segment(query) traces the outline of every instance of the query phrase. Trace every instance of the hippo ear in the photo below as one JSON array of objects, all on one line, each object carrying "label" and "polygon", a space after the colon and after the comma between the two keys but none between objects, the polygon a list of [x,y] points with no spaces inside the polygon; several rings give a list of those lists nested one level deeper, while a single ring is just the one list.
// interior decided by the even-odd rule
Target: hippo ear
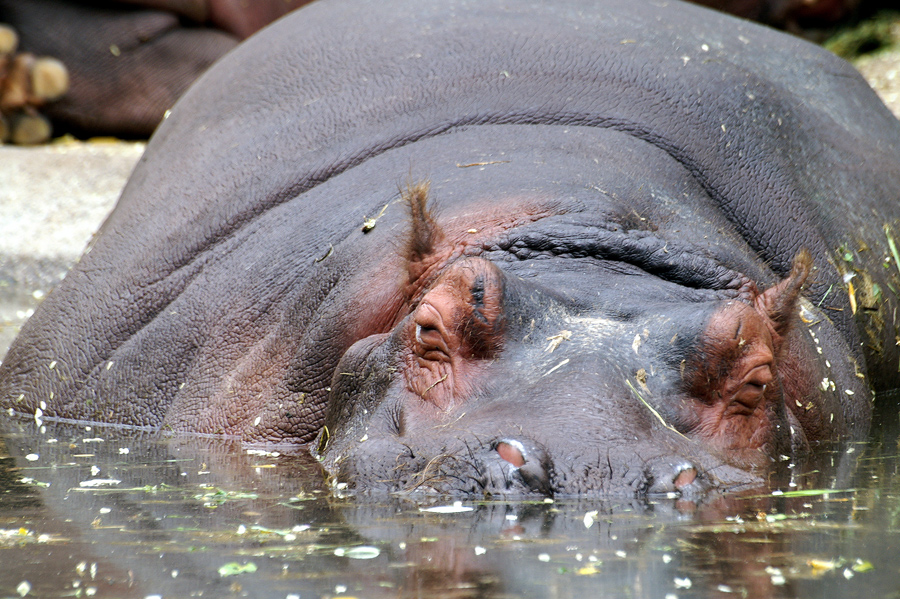
[{"label": "hippo ear", "polygon": [[496,356],[502,344],[504,278],[498,268],[488,261],[480,258],[467,258],[459,261],[450,266],[427,292],[413,312],[407,326],[408,359],[407,378],[410,389],[422,398],[443,408],[457,403],[472,393],[479,364]]},{"label": "hippo ear", "polygon": [[791,272],[784,280],[770,288],[756,298],[755,302],[757,309],[768,317],[777,336],[782,339],[786,334],[790,326],[802,288],[810,274],[813,266],[813,261],[808,251],[803,248],[794,259]]},{"label": "hippo ear", "polygon": [[438,252],[437,248],[443,245],[446,237],[443,231],[437,223],[430,206],[428,206],[430,184],[426,181],[408,185],[403,194],[403,198],[410,211],[410,229],[405,249],[405,255],[408,266],[409,281],[412,288],[422,288],[424,275],[434,263]]}]

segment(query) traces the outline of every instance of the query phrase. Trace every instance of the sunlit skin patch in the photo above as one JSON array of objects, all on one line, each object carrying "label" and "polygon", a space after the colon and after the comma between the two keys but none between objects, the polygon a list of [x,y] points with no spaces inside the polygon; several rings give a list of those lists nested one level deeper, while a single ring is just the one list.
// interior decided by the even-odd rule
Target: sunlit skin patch
[{"label": "sunlit skin patch", "polygon": [[483,248],[502,236],[505,231],[516,229],[561,212],[550,210],[545,199],[514,196],[506,198],[493,198],[483,204],[490,208],[482,211],[460,214],[443,214],[438,207],[437,216],[431,203],[429,182],[421,182],[408,187],[403,195],[410,211],[410,231],[405,250],[407,262],[408,281],[404,292],[411,305],[416,305],[427,288],[433,284],[447,266],[463,256],[478,256]]}]

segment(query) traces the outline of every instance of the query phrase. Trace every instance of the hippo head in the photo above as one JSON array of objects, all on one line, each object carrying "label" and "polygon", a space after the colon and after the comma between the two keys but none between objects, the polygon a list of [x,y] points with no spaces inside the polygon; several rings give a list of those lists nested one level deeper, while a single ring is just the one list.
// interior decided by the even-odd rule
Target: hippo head
[{"label": "hippo head", "polygon": [[[807,252],[799,253],[787,277],[763,292],[748,278],[735,277],[720,291],[677,288],[662,279],[632,291],[615,281],[605,290],[585,281],[575,285],[581,292],[553,284],[553,278],[512,274],[506,262],[495,263],[484,250],[475,255],[452,251],[444,231],[426,207],[427,186],[415,186],[405,195],[411,209],[411,234],[404,250],[408,264],[408,312],[398,319],[392,331],[361,338],[344,353],[332,379],[325,423],[315,447],[337,484],[357,489],[498,495],[541,494],[696,494],[710,488],[733,488],[761,482],[779,465],[807,449],[810,440],[834,436],[840,425],[821,416],[824,409],[834,409],[809,400],[815,393],[810,382],[823,380],[799,330],[800,293],[813,265]],[[506,244],[540,244],[519,238]]]}]

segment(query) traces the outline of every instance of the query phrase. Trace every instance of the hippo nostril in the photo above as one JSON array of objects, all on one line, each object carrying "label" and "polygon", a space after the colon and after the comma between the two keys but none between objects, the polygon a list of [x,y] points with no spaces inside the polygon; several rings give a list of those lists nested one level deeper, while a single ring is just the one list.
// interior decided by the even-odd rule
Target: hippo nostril
[{"label": "hippo nostril", "polygon": [[691,467],[687,467],[680,470],[675,477],[673,482],[675,489],[681,490],[695,481],[697,477],[697,472],[695,468]]},{"label": "hippo nostril", "polygon": [[552,495],[552,462],[546,449],[540,444],[528,439],[521,440],[510,438],[502,438],[491,443],[490,448],[494,455],[493,459],[488,460],[487,464],[492,464],[498,468],[498,473],[504,482],[502,492],[516,492],[539,493],[546,496]]},{"label": "hippo nostril", "polygon": [[525,457],[525,452],[524,448],[520,442],[512,440],[498,442],[495,449],[502,459],[518,468],[524,466],[526,462]]},{"label": "hippo nostril", "polygon": [[648,481],[647,493],[655,496],[664,495],[676,497],[685,492],[692,491],[698,488],[694,483],[700,477],[697,469],[692,463],[685,461],[671,461],[665,460],[651,464],[646,472]]}]

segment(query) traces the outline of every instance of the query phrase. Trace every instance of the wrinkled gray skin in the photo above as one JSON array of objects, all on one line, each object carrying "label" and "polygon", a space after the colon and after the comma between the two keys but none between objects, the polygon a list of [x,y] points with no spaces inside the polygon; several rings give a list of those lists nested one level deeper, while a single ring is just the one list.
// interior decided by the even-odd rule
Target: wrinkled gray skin
[{"label": "wrinkled gray skin", "polygon": [[[897,387],[896,294],[900,281],[888,239],[900,233],[900,127],[849,65],[804,41],[675,1],[441,2],[317,2],[256,35],[203,76],[160,127],[92,248],[27,324],[0,369],[0,403],[21,413],[175,431],[235,435],[250,443],[315,443],[335,481],[363,491],[521,494],[702,492],[761,483],[822,440],[864,438],[870,423],[872,390]],[[788,274],[804,247],[815,263],[803,294],[785,299],[781,320],[758,317],[759,292],[803,277]],[[740,336],[756,322],[775,340],[774,321],[781,330],[766,386],[741,383],[743,357],[767,346]],[[722,380],[756,397],[752,418],[738,401],[724,404],[728,419],[706,419],[720,406]],[[428,178],[430,215],[405,205],[399,189]],[[425,323],[433,306],[449,306],[442,325]]]}]

